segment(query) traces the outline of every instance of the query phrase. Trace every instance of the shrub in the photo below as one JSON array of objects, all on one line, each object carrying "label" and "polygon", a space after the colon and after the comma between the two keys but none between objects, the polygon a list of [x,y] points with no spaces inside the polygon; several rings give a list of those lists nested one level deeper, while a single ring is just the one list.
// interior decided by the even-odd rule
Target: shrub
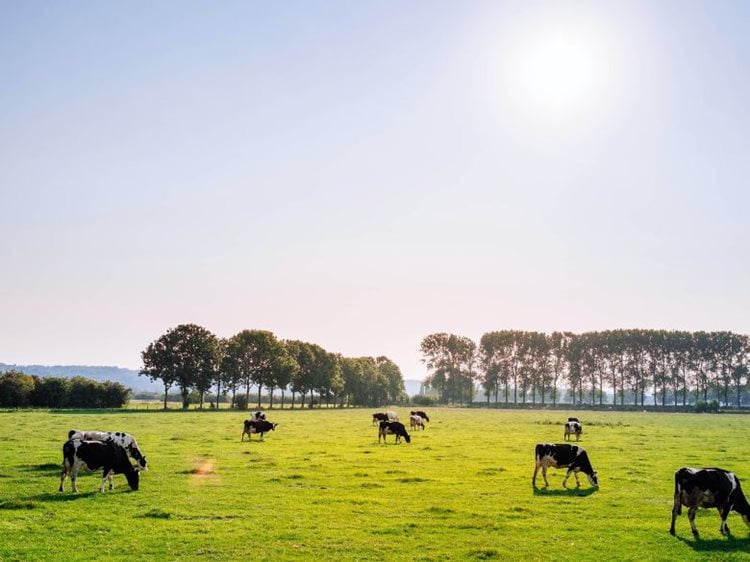
[{"label": "shrub", "polygon": [[433,406],[436,404],[436,400],[432,397],[426,395],[419,394],[412,396],[411,400],[412,404],[420,406]]},{"label": "shrub", "polygon": [[31,405],[31,400],[36,384],[34,377],[25,374],[19,371],[11,370],[0,376],[0,407],[24,407]]},{"label": "shrub", "polygon": [[246,395],[242,394],[235,396],[235,408],[236,408],[240,410],[247,410],[248,408],[248,400]]},{"label": "shrub", "polygon": [[718,413],[719,409],[719,403],[717,400],[707,401],[700,401],[696,402],[695,407],[695,413]]}]

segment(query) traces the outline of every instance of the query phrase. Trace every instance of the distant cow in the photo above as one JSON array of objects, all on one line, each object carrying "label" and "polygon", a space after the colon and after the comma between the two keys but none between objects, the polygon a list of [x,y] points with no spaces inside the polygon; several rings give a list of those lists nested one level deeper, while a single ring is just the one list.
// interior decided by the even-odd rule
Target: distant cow
[{"label": "distant cow", "polygon": [[425,422],[429,422],[430,421],[428,416],[427,415],[424,411],[411,411],[410,414],[420,416]]},{"label": "distant cow", "polygon": [[132,491],[139,489],[139,471],[134,468],[130,461],[124,448],[111,441],[106,442],[96,441],[68,440],[63,446],[63,461],[61,479],[59,491],[63,492],[63,484],[66,476],[70,475],[73,492],[78,492],[77,483],[77,477],[80,470],[92,472],[101,468],[103,472],[101,485],[99,491],[103,493],[106,480],[109,478],[109,490],[113,489],[112,475],[117,474],[124,474]]},{"label": "distant cow", "polygon": [[564,440],[570,440],[570,435],[575,435],[577,441],[579,441],[582,433],[582,424],[577,421],[569,421],[565,423],[564,430]]},{"label": "distant cow", "polygon": [[110,441],[124,448],[129,456],[135,460],[139,470],[148,470],[148,465],[147,460],[140,450],[134,436],[128,433],[120,432],[85,431],[74,429],[69,431],[68,439],[106,442]]},{"label": "distant cow", "polygon": [[413,430],[420,426],[423,431],[425,427],[423,420],[421,416],[412,414],[411,416],[410,414],[410,428]]},{"label": "distant cow", "polygon": [[581,471],[587,476],[591,486],[598,487],[598,477],[592,466],[585,450],[581,446],[566,444],[559,444],[541,443],[536,445],[535,452],[535,468],[532,483],[536,488],[536,479],[539,468],[541,467],[545,485],[549,486],[546,474],[548,467],[569,469],[563,481],[564,488],[569,477],[573,472],[578,488],[580,484],[577,472]]},{"label": "distant cow", "polygon": [[570,417],[566,420],[569,422],[579,422],[580,424],[580,420],[578,418],[574,417]]},{"label": "distant cow", "polygon": [[681,514],[681,509],[683,505],[689,508],[688,517],[693,535],[698,538],[699,534],[694,521],[698,507],[709,508],[714,507],[718,509],[721,519],[720,532],[724,535],[729,535],[729,529],[726,522],[729,513],[733,510],[739,513],[746,524],[750,527],[750,506],[742,491],[739,478],[732,472],[719,468],[709,468],[697,469],[684,467],[675,472],[675,488],[670,533],[675,536],[675,521],[677,516]]},{"label": "distant cow", "polygon": [[263,441],[264,433],[275,430],[279,423],[273,423],[263,420],[248,419],[244,421],[244,426],[241,441],[244,441],[244,436],[247,434],[250,441],[252,434],[260,434],[260,440]]},{"label": "distant cow", "polygon": [[387,411],[386,413],[387,417],[387,421],[389,421],[394,422],[392,421],[398,422],[399,420],[398,415],[393,411]]},{"label": "distant cow", "polygon": [[381,421],[379,427],[379,444],[382,437],[384,444],[386,441],[386,435],[396,435],[395,443],[399,443],[402,436],[409,444],[411,440],[410,437],[402,423],[395,421]]},{"label": "distant cow", "polygon": [[385,413],[375,413],[373,414],[372,415],[372,421],[374,425],[377,421],[378,423],[382,421],[388,421],[388,415]]},{"label": "distant cow", "polygon": [[263,420],[267,420],[264,412],[260,410],[259,410],[255,412],[254,411],[252,420],[253,419],[257,421]]}]

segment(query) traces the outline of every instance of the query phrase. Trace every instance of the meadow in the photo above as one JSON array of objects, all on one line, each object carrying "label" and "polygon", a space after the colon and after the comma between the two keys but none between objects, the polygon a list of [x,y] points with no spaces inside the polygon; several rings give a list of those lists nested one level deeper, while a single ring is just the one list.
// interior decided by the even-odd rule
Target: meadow
[{"label": "meadow", "polygon": [[[701,510],[696,520],[702,539],[692,539],[685,510],[677,523],[677,538],[668,534],[673,490],[673,472],[680,466],[719,466],[736,471],[750,495],[750,416],[726,415],[465,410],[444,408],[427,410],[432,420],[425,431],[412,432],[412,443],[379,445],[370,410],[268,411],[268,419],[280,424],[264,441],[240,442],[242,421],[249,413],[232,411],[0,412],[0,560],[68,559],[225,560],[471,560],[475,559],[548,560],[750,560],[750,531],[735,512],[727,520],[734,536],[721,537],[716,510]],[[79,494],[71,493],[69,479],[64,493],[58,493],[62,444],[71,428],[127,431],[135,435],[151,466],[142,476],[140,491],[130,492],[123,476],[115,477],[115,491],[99,494],[100,473],[79,476]],[[532,489],[534,444],[544,441],[562,442],[562,422],[570,415],[579,415],[586,429],[580,444],[585,447],[600,478],[600,490],[591,489],[584,476],[579,490],[561,488],[564,470],[550,470],[550,489]],[[408,408],[395,408],[403,422],[408,416]]]}]

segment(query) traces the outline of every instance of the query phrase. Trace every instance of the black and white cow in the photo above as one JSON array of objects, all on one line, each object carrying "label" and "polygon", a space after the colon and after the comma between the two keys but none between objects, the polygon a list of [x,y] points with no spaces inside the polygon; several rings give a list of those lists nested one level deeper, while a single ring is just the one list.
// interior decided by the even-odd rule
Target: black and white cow
[{"label": "black and white cow", "polygon": [[677,516],[681,514],[681,509],[683,505],[689,508],[688,517],[693,534],[697,539],[699,535],[694,520],[698,508],[717,508],[721,518],[720,532],[725,535],[729,535],[729,529],[726,522],[729,513],[733,510],[739,513],[746,524],[750,527],[750,506],[742,491],[739,478],[732,472],[719,468],[706,468],[698,469],[683,467],[675,472],[675,490],[670,533],[675,536],[675,521]]},{"label": "black and white cow", "polygon": [[536,488],[536,479],[539,468],[541,467],[545,485],[549,485],[546,475],[548,467],[559,468],[567,468],[568,470],[563,482],[564,488],[569,477],[573,472],[578,488],[580,484],[578,476],[579,471],[585,473],[592,487],[598,487],[598,476],[592,466],[585,450],[580,446],[568,444],[561,444],[541,443],[536,445],[535,452],[535,468],[532,483]]},{"label": "black and white cow", "polygon": [[410,443],[411,439],[403,424],[397,421],[381,421],[379,427],[379,444],[382,437],[384,444],[386,441],[386,435],[396,435],[395,443],[399,443],[402,436],[405,439],[407,443]]},{"label": "black and white cow", "polygon": [[575,435],[577,441],[579,441],[582,433],[582,424],[577,421],[569,421],[565,423],[564,430],[564,440],[570,441],[570,435]]},{"label": "black and white cow", "polygon": [[419,416],[424,420],[422,421],[428,422],[430,421],[428,416],[427,415],[424,411],[412,411],[411,410],[410,415],[415,415]]},{"label": "black and white cow", "polygon": [[264,420],[249,419],[244,421],[244,426],[241,441],[244,441],[244,436],[247,434],[250,441],[252,434],[260,434],[260,440],[263,441],[264,433],[275,430],[279,423],[274,423]]},{"label": "black and white cow", "polygon": [[120,432],[85,431],[74,429],[69,431],[68,440],[81,440],[106,442],[110,441],[124,448],[129,456],[136,461],[138,470],[148,470],[148,463],[146,458],[139,449],[138,444],[134,436],[128,433]]},{"label": "black and white cow", "polygon": [[372,422],[373,424],[378,423],[382,421],[388,421],[388,415],[385,413],[373,413],[372,416]]},{"label": "black and white cow", "polygon": [[415,429],[419,427],[423,430],[425,429],[424,421],[423,421],[422,417],[418,415],[414,414],[410,415],[410,429],[414,430]]},{"label": "black and white cow", "polygon": [[77,476],[81,470],[91,472],[101,469],[103,470],[101,485],[99,491],[103,493],[106,480],[109,478],[109,490],[113,489],[112,475],[117,474],[124,474],[132,491],[139,489],[139,471],[134,468],[130,461],[124,448],[111,441],[104,442],[98,441],[68,440],[63,446],[63,459],[61,479],[59,491],[63,492],[63,484],[66,476],[70,475],[73,492],[78,492],[77,483]]},{"label": "black and white cow", "polygon": [[252,420],[253,419],[257,421],[263,420],[267,420],[264,412],[260,410],[259,410],[255,412],[254,411]]}]

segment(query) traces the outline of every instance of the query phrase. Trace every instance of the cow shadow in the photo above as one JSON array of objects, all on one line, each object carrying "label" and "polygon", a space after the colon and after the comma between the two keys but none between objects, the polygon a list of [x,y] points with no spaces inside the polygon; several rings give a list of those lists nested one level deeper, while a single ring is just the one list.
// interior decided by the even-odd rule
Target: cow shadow
[{"label": "cow shadow", "polygon": [[93,497],[97,495],[99,491],[82,492],[74,493],[66,491],[64,492],[51,492],[34,495],[24,498],[24,500],[34,501],[46,503],[56,503],[73,501],[81,499]]},{"label": "cow shadow", "polygon": [[536,496],[565,497],[587,497],[597,492],[598,488],[591,487],[587,488],[565,488],[559,489],[539,488],[533,485],[533,494]]},{"label": "cow shadow", "polygon": [[55,472],[59,474],[61,470],[61,463],[46,463],[42,464],[25,466],[21,469],[28,472]]},{"label": "cow shadow", "polygon": [[677,539],[697,552],[732,552],[741,551],[746,552],[750,551],[750,537],[744,537],[740,538],[729,535],[725,537],[708,539],[698,538],[696,539],[691,536],[689,537],[676,536]]}]

